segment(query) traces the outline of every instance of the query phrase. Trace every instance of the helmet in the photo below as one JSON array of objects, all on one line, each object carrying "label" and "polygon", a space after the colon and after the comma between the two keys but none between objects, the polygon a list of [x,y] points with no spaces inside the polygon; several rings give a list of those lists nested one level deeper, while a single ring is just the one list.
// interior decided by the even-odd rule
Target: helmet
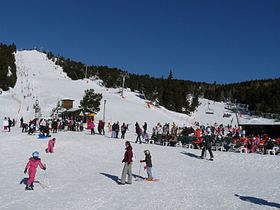
[{"label": "helmet", "polygon": [[32,157],[37,157],[38,159],[39,155],[39,152],[38,151],[34,151],[32,154]]},{"label": "helmet", "polygon": [[150,152],[149,150],[145,150],[144,152],[147,156],[148,154],[149,156]]}]

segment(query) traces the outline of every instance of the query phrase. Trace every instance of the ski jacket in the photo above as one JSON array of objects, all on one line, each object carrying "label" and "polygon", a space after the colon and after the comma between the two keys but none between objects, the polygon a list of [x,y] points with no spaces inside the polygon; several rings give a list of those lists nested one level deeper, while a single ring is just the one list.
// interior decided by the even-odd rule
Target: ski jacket
[{"label": "ski jacket", "polygon": [[146,122],[143,126],[144,131],[148,130],[147,129],[147,124]]},{"label": "ski jacket", "polygon": [[126,132],[127,128],[125,125],[122,125],[121,127],[121,131],[124,132]]},{"label": "ski jacket", "polygon": [[203,138],[203,142],[206,147],[207,148],[211,148],[212,144],[212,140],[210,135],[205,135]]},{"label": "ski jacket", "polygon": [[91,129],[95,128],[95,126],[94,122],[92,122],[91,121],[90,126]]},{"label": "ski jacket", "polygon": [[48,146],[49,148],[53,148],[55,144],[55,140],[51,139],[50,141],[49,139]]},{"label": "ski jacket", "polygon": [[42,163],[40,158],[35,158],[31,157],[28,162],[25,168],[28,169],[29,172],[32,172],[33,170],[35,173],[38,166],[39,165],[41,169],[45,170],[46,169]]},{"label": "ski jacket", "polygon": [[145,160],[140,161],[142,162],[145,162],[147,167],[152,167],[152,163],[151,156],[149,153],[149,155],[145,155]]},{"label": "ski jacket", "polygon": [[138,126],[140,125],[136,126],[136,134],[140,135],[142,132],[140,126]]},{"label": "ski jacket", "polygon": [[8,127],[9,125],[9,124],[8,120],[3,120],[3,127]]},{"label": "ski jacket", "polygon": [[122,163],[126,163],[130,164],[132,161],[133,156],[132,147],[131,146],[127,146],[126,149],[126,151],[124,155],[124,160],[123,158]]}]

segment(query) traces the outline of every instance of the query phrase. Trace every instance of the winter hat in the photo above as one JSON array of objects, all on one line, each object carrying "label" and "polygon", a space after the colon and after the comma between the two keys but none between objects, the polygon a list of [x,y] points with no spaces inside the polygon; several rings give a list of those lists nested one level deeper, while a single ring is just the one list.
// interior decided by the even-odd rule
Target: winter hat
[{"label": "winter hat", "polygon": [[39,155],[39,152],[38,151],[34,151],[32,154],[33,159],[34,158],[37,157],[38,159]]},{"label": "winter hat", "polygon": [[147,156],[148,154],[149,156],[150,152],[149,150],[145,150],[144,152]]}]

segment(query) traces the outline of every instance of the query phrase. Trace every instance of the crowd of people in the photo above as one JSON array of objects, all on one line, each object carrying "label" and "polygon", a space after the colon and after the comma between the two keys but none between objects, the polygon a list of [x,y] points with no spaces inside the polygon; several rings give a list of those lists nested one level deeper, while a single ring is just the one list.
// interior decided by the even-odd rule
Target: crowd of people
[{"label": "crowd of people", "polygon": [[[274,154],[280,154],[280,138],[274,139],[270,138],[265,132],[258,135],[247,135],[245,130],[240,127],[228,125],[227,126],[215,124],[210,126],[199,125],[199,123],[195,123],[194,127],[189,127],[185,126],[181,127],[177,126],[174,122],[172,124],[166,123],[162,125],[159,123],[153,127],[151,135],[148,134],[148,125],[146,121],[142,126],[137,121],[135,124],[135,132],[136,136],[135,143],[148,143],[151,139],[155,144],[169,146],[188,145],[195,149],[201,149],[201,154],[200,158],[204,159],[207,150],[210,155],[210,160],[214,160],[212,149],[217,147],[222,151],[240,151],[245,150],[250,153],[255,153],[268,154],[268,151],[275,151]],[[21,117],[20,122],[20,126],[23,132],[30,134],[39,131],[39,136],[42,135],[46,137],[50,137],[50,133],[56,133],[59,131],[84,131],[84,124],[82,120],[62,119],[33,119],[26,123]],[[132,184],[132,168],[131,168],[133,153],[130,141],[125,141],[126,150],[122,162],[124,165],[122,175],[119,184]],[[39,152],[34,151],[25,168],[24,173],[28,171],[29,177],[26,188],[28,190],[32,190],[34,186],[33,184],[35,179],[36,169],[39,165],[44,170],[46,170],[46,165],[43,165],[39,157]],[[121,139],[125,139],[125,135],[129,128],[129,124],[124,123],[120,126],[119,121],[112,123],[107,122],[108,133],[111,133],[111,138],[118,138],[121,131]],[[145,150],[145,159],[139,161],[146,163],[147,177],[147,181],[154,181],[152,174],[152,164],[150,150]],[[3,121],[3,129],[10,132],[12,127],[17,123],[6,116]],[[54,146],[57,138],[51,138],[48,142],[45,152],[50,154],[54,152]],[[105,121],[99,120],[97,124],[97,132],[101,135],[105,135]],[[94,120],[88,126],[92,134],[96,134]],[[128,174],[128,181],[125,180]]]},{"label": "crowd of people", "polygon": [[[280,153],[279,147],[280,145],[280,137],[276,139],[270,138],[265,132],[258,135],[247,135],[245,130],[240,127],[228,125],[226,126],[222,124],[220,125],[216,124],[212,125],[201,125],[197,122],[192,126],[188,127],[188,126],[179,127],[173,122],[172,124],[166,123],[165,124],[157,123],[156,126],[152,127],[152,131],[149,135],[147,121],[141,126],[137,121],[135,124],[135,132],[136,136],[135,143],[147,143],[151,140],[153,140],[155,144],[162,145],[176,146],[179,142],[184,146],[185,144],[192,145],[193,148],[198,149],[202,149],[205,144],[204,136],[209,135],[211,142],[211,147],[222,147],[222,151],[240,151],[245,150],[250,153],[260,153],[267,154],[267,151],[274,149],[276,154]],[[25,123],[22,117],[20,120],[20,126],[23,132],[30,134],[34,134],[35,131],[39,131],[39,135],[45,137],[49,137],[51,133],[56,133],[59,131],[84,131],[84,122],[80,119],[43,119],[33,119]],[[101,135],[105,135],[105,127],[107,130],[108,134],[111,134],[111,138],[118,138],[125,139],[126,134],[129,129],[130,124],[124,123],[120,124],[119,121],[105,124],[104,120],[99,120],[96,126],[93,120],[90,122],[87,127],[93,135],[97,133]],[[3,129],[9,132],[16,122],[13,118],[13,120],[6,116],[3,121]],[[97,126],[97,132],[95,131]]]},{"label": "crowd of people", "polygon": [[[240,151],[244,150],[250,153],[256,153],[267,154],[267,151],[274,149],[276,154],[280,153],[279,146],[280,148],[280,137],[276,139],[272,139],[264,132],[258,135],[246,135],[246,131],[240,127],[228,125],[227,126],[215,124],[211,126],[206,126],[197,124],[193,127],[178,127],[174,122],[171,126],[167,123],[162,126],[159,122],[153,129],[151,137],[157,144],[164,145],[176,146],[179,141],[183,146],[186,144],[190,145],[191,144],[193,148],[198,149],[203,149],[207,143],[207,149],[211,144],[211,148],[220,147],[224,151]],[[206,136],[210,136],[210,140],[206,140]],[[142,136],[144,137],[144,133]]]}]

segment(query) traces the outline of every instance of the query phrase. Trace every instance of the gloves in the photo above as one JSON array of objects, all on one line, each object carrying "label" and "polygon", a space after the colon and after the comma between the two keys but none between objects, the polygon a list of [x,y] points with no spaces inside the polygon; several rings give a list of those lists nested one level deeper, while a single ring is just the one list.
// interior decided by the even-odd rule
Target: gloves
[{"label": "gloves", "polygon": [[144,166],[144,170],[148,169],[147,168],[147,166]]},{"label": "gloves", "polygon": [[44,167],[43,170],[46,170],[46,167]]},{"label": "gloves", "polygon": [[25,175],[27,172],[27,168],[25,168],[24,173]]}]

